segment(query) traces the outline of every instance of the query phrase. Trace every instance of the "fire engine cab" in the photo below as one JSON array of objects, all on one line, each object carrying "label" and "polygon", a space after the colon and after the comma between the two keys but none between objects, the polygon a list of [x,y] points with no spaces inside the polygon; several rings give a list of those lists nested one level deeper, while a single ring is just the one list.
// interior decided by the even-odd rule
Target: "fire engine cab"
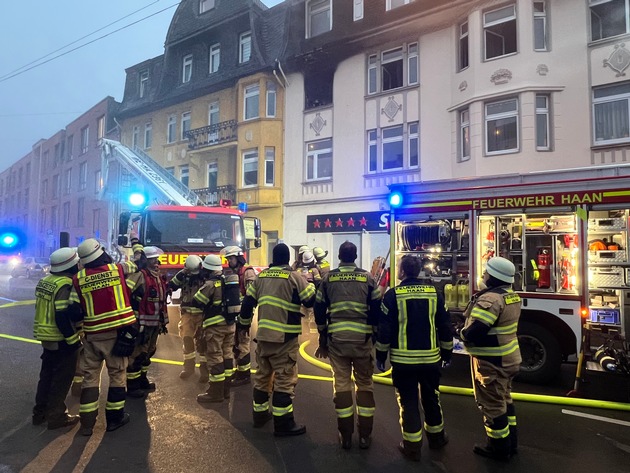
[{"label": "fire engine cab", "polygon": [[[621,353],[627,353],[627,338],[630,327],[630,165],[597,167],[390,185],[392,277],[391,284],[397,284],[396,267],[402,255],[412,254],[422,259],[421,277],[428,279],[443,292],[446,303],[457,324],[473,294],[479,290],[479,281],[489,259],[497,255],[510,259],[516,266],[514,289],[522,296],[522,311],[518,333],[523,358],[520,379],[536,383],[545,383],[556,376],[563,361],[572,360],[580,352],[582,337],[586,335],[584,347],[587,358],[602,344]],[[623,368],[612,363],[607,369]]]}]

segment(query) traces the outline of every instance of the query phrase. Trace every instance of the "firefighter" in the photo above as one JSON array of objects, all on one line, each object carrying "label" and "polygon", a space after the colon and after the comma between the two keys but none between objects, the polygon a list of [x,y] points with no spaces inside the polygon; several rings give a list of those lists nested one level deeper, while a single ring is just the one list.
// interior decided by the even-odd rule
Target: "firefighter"
[{"label": "firefighter", "polygon": [[299,247],[298,252],[298,256],[294,262],[291,267],[293,270],[297,270],[302,267],[303,263],[302,259],[303,260],[302,256],[305,251],[310,251],[310,249],[307,245],[303,245]]},{"label": "firefighter", "polygon": [[316,264],[314,254],[309,250],[305,250],[302,254],[302,264],[299,270],[308,283],[313,283],[317,287],[321,281],[322,277],[318,267]]},{"label": "firefighter", "polygon": [[[354,431],[354,408],[353,391],[356,390],[356,410],[358,415],[359,447],[364,450],[370,447],[375,407],[372,377],[374,370],[372,337],[379,319],[381,295],[371,274],[356,266],[357,248],[353,243],[346,241],[339,246],[339,267],[329,272],[319,286],[314,307],[316,323],[320,334],[316,356],[322,358],[329,357],[333,374],[334,403],[337,416],[338,435],[342,448],[349,450],[352,446],[352,435]],[[352,377],[353,373],[355,380],[353,384]]]},{"label": "firefighter", "polygon": [[207,280],[194,296],[194,304],[198,307],[203,309],[203,331],[206,343],[206,355],[209,371],[209,385],[206,393],[197,395],[197,401],[201,403],[217,403],[229,398],[230,386],[230,378],[234,372],[233,363],[233,353],[236,312],[229,316],[225,308],[223,295],[222,264],[221,257],[217,255],[207,255],[202,263],[203,267],[210,272]]},{"label": "firefighter", "polygon": [[81,345],[79,334],[72,321],[81,319],[79,303],[69,301],[72,285],[72,276],[78,272],[79,258],[74,248],[60,248],[50,255],[51,273],[39,281],[35,290],[36,301],[35,305],[34,338],[41,342],[43,350],[41,357],[42,363],[33,411],[32,424],[39,425],[47,421],[49,430],[75,425],[79,422],[79,416],[68,415],[65,400],[71,385],[77,364],[79,349]]},{"label": "firefighter", "polygon": [[131,302],[138,321],[138,334],[136,347],[129,359],[127,370],[127,396],[139,398],[144,397],[146,393],[155,391],[155,383],[148,380],[147,375],[151,360],[156,350],[158,335],[167,332],[166,326],[168,322],[167,307],[167,285],[159,270],[159,257],[164,251],[154,246],[148,246],[143,248],[146,259],[146,267],[128,277],[127,284],[131,292]]},{"label": "firefighter", "polygon": [[[275,246],[272,253],[273,260],[269,268],[262,271],[250,285],[244,298],[239,323],[250,327],[254,309],[258,304],[258,321],[256,357],[258,368],[254,376],[253,403],[253,423],[255,428],[263,427],[273,416],[274,422],[274,436],[287,436],[300,435],[306,432],[306,426],[296,424],[293,413],[293,399],[298,378],[297,361],[299,348],[298,337],[301,333],[301,322],[300,305],[312,306],[314,301],[315,287],[291,269],[289,264],[290,254],[288,247],[282,243]],[[272,416],[269,411],[269,394],[272,393]]]},{"label": "firefighter", "polygon": [[70,297],[71,301],[80,303],[84,313],[83,326],[85,335],[84,342],[84,353],[81,366],[84,377],[80,399],[81,434],[87,436],[92,435],[98,412],[99,389],[102,365],[105,361],[109,376],[109,385],[106,408],[107,431],[113,431],[129,422],[129,414],[124,412],[127,362],[134,349],[137,332],[133,326],[136,320],[131,304],[129,290],[126,284],[126,277],[137,270],[137,266],[131,261],[116,265],[103,247],[95,238],[88,238],[78,246],[78,253],[83,269],[73,276],[73,290]]},{"label": "firefighter", "polygon": [[203,316],[203,311],[193,305],[193,298],[197,291],[203,286],[205,279],[201,270],[202,260],[198,255],[190,255],[186,258],[184,268],[175,275],[169,283],[169,288],[173,290],[181,289],[180,304],[180,318],[178,326],[179,334],[183,341],[183,350],[184,366],[178,377],[182,379],[187,379],[194,374],[196,358],[198,356],[200,361],[199,366],[200,375],[199,383],[207,383],[209,374],[205,356],[205,341],[200,334]]},{"label": "firefighter", "polygon": [[[243,326],[237,323],[236,329],[234,350],[236,357],[236,371],[231,380],[232,387],[235,387],[251,383],[251,360],[250,349],[251,339],[249,333],[249,327]],[[245,297],[247,288],[254,280],[256,276],[256,272],[252,266],[247,266],[243,251],[239,246],[230,246],[221,251],[226,258],[229,267],[224,270],[225,275],[232,273],[238,275],[238,280],[241,299]]]},{"label": "firefighter", "polygon": [[441,295],[437,293],[435,286],[423,283],[418,278],[421,267],[420,261],[416,256],[406,255],[401,260],[399,268],[400,285],[387,291],[382,302],[382,315],[378,325],[376,349],[377,368],[385,372],[385,363],[389,351],[392,368],[392,378],[400,408],[400,421],[403,439],[399,446],[401,453],[410,460],[420,461],[423,431],[422,417],[418,406],[421,400],[425,417],[424,427],[430,449],[440,449],[449,441],[445,433],[439,394],[440,366],[450,363],[453,345],[449,312]]},{"label": "firefighter", "polygon": [[314,247],[312,252],[316,260],[316,264],[322,278],[326,276],[330,270],[330,263],[325,259],[329,251],[325,251],[320,247]]},{"label": "firefighter", "polygon": [[521,310],[521,298],[512,290],[511,285],[514,281],[515,267],[511,261],[501,257],[494,257],[488,261],[483,277],[483,282],[486,287],[472,298],[464,314],[467,318],[463,328],[460,333],[460,337],[471,357],[471,372],[476,403],[483,416],[487,437],[487,446],[475,445],[473,451],[478,455],[499,460],[506,461],[517,452],[517,434],[515,408],[511,397],[512,381],[520,369],[521,357],[517,337],[517,328]]}]

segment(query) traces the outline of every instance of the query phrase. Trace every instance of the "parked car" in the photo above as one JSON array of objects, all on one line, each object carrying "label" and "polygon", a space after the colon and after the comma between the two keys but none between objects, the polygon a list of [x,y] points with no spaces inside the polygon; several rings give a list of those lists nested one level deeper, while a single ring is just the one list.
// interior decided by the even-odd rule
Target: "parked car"
[{"label": "parked car", "polygon": [[11,275],[14,279],[23,276],[30,279],[30,278],[39,279],[49,274],[50,268],[49,259],[45,257],[22,257],[21,261],[12,269]]}]

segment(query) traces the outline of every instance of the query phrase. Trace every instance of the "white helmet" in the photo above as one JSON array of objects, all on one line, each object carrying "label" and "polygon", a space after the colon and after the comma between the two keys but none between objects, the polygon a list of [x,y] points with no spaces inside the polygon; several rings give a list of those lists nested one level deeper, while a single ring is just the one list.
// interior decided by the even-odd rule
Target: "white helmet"
[{"label": "white helmet", "polygon": [[514,264],[506,258],[500,257],[492,257],[488,262],[486,267],[486,271],[492,276],[501,281],[508,283],[514,283],[515,268]]},{"label": "white helmet", "polygon": [[221,254],[225,256],[225,257],[234,256],[241,256],[244,254],[241,248],[237,246],[229,246],[221,250]]},{"label": "white helmet", "polygon": [[189,270],[193,274],[198,274],[201,266],[203,262],[201,258],[197,255],[190,255],[186,258],[185,263],[185,268]]},{"label": "white helmet", "polygon": [[92,238],[88,238],[81,243],[78,247],[77,251],[80,261],[83,265],[87,264],[95,260],[105,253],[105,249],[96,239]]},{"label": "white helmet", "polygon": [[301,255],[306,251],[308,251],[310,250],[309,246],[305,245],[303,245],[299,247],[298,254]]},{"label": "white helmet", "polygon": [[312,252],[307,250],[302,253],[302,262],[305,264],[309,264],[313,262],[314,260],[314,256]]},{"label": "white helmet", "polygon": [[325,251],[320,247],[315,247],[314,249],[313,247],[313,252],[314,256],[318,259],[324,258],[327,256],[328,252],[329,251]]},{"label": "white helmet", "polygon": [[202,263],[202,266],[207,269],[213,271],[220,271],[223,269],[222,264],[221,257],[217,255],[207,255]]},{"label": "white helmet", "polygon": [[55,251],[50,255],[51,273],[59,273],[69,269],[78,264],[79,260],[79,257],[75,248],[65,247],[59,249]]},{"label": "white helmet", "polygon": [[143,250],[145,255],[147,259],[152,259],[157,258],[161,255],[164,254],[163,250],[157,247],[153,246],[145,246]]}]

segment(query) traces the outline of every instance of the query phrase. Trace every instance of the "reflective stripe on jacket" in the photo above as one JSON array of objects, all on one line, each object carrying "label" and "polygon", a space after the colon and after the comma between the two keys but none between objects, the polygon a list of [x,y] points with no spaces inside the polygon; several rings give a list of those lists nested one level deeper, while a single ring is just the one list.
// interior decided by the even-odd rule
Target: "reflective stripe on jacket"
[{"label": "reflective stripe on jacket", "polygon": [[35,289],[35,294],[36,300],[35,305],[34,338],[40,341],[61,341],[65,339],[58,327],[55,321],[55,316],[56,312],[65,310],[69,307],[70,303],[68,299],[57,299],[58,293],[63,287],[72,285],[72,279],[67,276],[62,276],[50,274],[39,281]]}]

